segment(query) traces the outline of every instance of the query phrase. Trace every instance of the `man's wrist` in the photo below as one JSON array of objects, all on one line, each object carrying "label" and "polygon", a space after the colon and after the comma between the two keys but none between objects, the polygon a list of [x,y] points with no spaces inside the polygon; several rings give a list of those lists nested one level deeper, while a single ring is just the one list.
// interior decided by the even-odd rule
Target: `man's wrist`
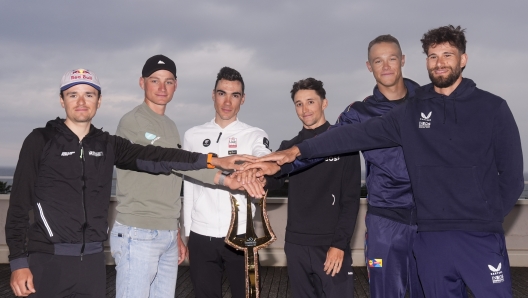
[{"label": "man's wrist", "polygon": [[231,174],[232,173],[228,171],[224,171],[222,172],[221,172],[218,183],[218,185],[225,186],[225,178]]},{"label": "man's wrist", "polygon": [[218,156],[216,153],[208,153],[207,156],[207,168],[212,169],[216,168],[214,167],[216,166],[212,163],[216,162],[216,160]]}]

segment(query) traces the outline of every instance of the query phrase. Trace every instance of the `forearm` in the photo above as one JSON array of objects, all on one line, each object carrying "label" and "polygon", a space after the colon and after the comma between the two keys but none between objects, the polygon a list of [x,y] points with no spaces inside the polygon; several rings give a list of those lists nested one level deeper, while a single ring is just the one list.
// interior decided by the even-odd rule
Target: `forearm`
[{"label": "forearm", "polygon": [[127,140],[117,136],[109,136],[114,138],[114,151],[116,158],[116,164],[117,168],[159,174],[169,174],[173,170],[195,170],[202,169],[207,167],[207,155],[198,153],[190,152],[181,149],[165,148],[150,145],[146,146],[132,144]]},{"label": "forearm", "polygon": [[356,125],[344,125],[327,131],[314,138],[304,141],[297,145],[300,153],[299,159],[303,160],[337,155],[364,150],[399,146],[399,136],[397,131],[388,120],[380,117],[370,119],[370,120],[364,123]]}]

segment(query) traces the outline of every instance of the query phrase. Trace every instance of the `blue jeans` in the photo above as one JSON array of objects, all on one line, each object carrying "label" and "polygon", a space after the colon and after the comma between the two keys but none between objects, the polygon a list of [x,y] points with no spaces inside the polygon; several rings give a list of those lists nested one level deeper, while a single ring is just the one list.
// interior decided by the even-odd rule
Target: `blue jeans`
[{"label": "blue jeans", "polygon": [[153,230],[137,228],[125,225],[115,222],[110,235],[111,252],[116,262],[116,297],[136,297],[140,298],[144,297],[157,298],[174,297],[177,277],[178,263],[177,231],[173,230]]}]

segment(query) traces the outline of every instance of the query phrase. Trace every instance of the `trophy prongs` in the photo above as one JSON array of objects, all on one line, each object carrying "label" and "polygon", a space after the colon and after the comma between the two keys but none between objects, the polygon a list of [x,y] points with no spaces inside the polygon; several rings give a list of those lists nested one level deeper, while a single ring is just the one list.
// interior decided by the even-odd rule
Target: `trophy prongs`
[{"label": "trophy prongs", "polygon": [[229,245],[236,249],[243,250],[245,258],[246,293],[246,297],[259,297],[260,291],[258,283],[259,278],[258,265],[258,250],[267,247],[277,239],[270,225],[266,209],[266,201],[267,193],[260,199],[258,204],[261,208],[261,218],[263,225],[264,233],[264,237],[257,237],[254,228],[252,214],[251,199],[246,191],[247,221],[245,238],[237,237],[238,223],[238,204],[236,198],[230,194],[232,209],[232,214],[231,223],[225,241]]}]

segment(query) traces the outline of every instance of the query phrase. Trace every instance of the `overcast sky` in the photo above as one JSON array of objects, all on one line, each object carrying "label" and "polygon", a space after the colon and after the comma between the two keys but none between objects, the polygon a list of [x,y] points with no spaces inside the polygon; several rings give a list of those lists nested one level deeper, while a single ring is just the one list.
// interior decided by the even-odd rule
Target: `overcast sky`
[{"label": "overcast sky", "polygon": [[[526,94],[528,62],[528,23],[526,16],[528,1],[431,1],[415,0],[351,1],[130,1],[0,1],[0,166],[15,166],[23,139],[36,127],[44,126],[48,120],[65,115],[59,103],[59,84],[64,71],[79,68],[89,68],[99,76],[103,90],[102,105],[93,121],[95,126],[114,133],[120,117],[143,101],[143,94],[138,84],[142,66],[147,58],[160,53],[172,58],[177,64],[178,88],[166,114],[175,121],[182,135],[189,128],[211,120],[214,116],[211,94],[217,71],[225,65],[240,70],[246,84],[246,101],[239,114],[239,120],[264,129],[269,134],[272,148],[277,149],[281,141],[293,137],[301,128],[289,95],[293,82],[308,77],[314,77],[324,82],[330,104],[325,114],[331,123],[350,102],[361,100],[371,94],[375,81],[365,66],[368,42],[380,34],[391,34],[399,39],[406,58],[404,75],[422,84],[429,83],[425,65],[425,56],[421,51],[420,39],[427,30],[448,24],[459,25],[466,28],[468,63],[463,75],[474,80],[479,87],[507,99],[519,127],[524,149],[528,153],[528,98]],[[525,170],[528,159],[525,155]]]}]

